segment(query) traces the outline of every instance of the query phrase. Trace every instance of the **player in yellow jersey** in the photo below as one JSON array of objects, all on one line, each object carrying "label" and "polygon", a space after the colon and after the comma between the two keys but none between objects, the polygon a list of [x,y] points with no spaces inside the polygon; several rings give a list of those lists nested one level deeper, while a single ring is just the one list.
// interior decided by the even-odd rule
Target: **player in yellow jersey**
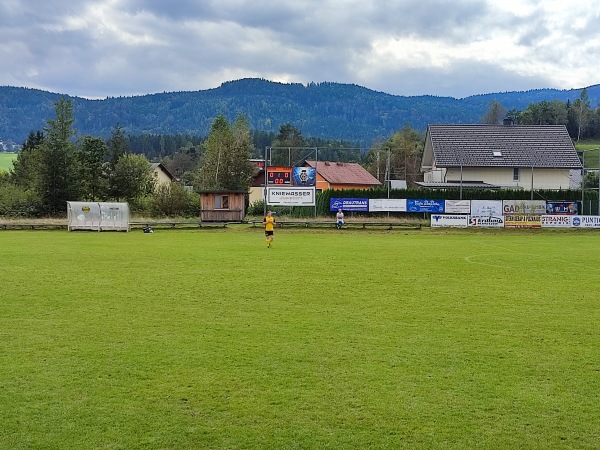
[{"label": "player in yellow jersey", "polygon": [[268,211],[266,216],[263,220],[263,222],[265,229],[265,234],[266,238],[267,248],[270,248],[272,242],[274,238],[274,231],[275,219],[272,215],[271,211]]}]

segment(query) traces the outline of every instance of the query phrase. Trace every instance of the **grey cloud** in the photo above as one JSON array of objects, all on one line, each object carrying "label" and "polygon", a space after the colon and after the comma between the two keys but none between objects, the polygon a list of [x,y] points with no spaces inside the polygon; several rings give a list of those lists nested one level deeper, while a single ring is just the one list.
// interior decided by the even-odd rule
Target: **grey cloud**
[{"label": "grey cloud", "polygon": [[[164,91],[207,89],[235,77],[256,76],[300,82],[336,81],[358,84],[381,91],[405,95],[425,94],[461,96],[492,91],[552,87],[550,79],[532,77],[473,61],[451,60],[441,68],[413,69],[398,67],[398,61],[378,61],[372,57],[374,42],[408,38],[446,46],[457,46],[474,41],[486,41],[498,34],[505,34],[523,49],[528,49],[532,64],[564,62],[567,56],[564,49],[553,45],[541,46],[542,39],[557,30],[550,30],[541,2],[527,17],[520,11],[499,11],[484,0],[431,1],[415,0],[393,0],[386,2],[368,2],[356,0],[289,1],[205,0],[125,0],[110,3],[102,0],[30,0],[0,2],[0,57],[7,62],[0,67],[0,84],[21,85],[92,97],[141,94]],[[574,55],[581,46],[597,54],[595,23],[592,12],[586,24],[563,30]],[[370,63],[369,78],[362,79],[355,69]],[[94,15],[101,9],[105,15]]]}]

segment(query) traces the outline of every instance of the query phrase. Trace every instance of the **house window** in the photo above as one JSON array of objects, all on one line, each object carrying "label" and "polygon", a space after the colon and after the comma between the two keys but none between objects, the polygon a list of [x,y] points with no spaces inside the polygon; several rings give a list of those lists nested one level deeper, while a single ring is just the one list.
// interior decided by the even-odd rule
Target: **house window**
[{"label": "house window", "polygon": [[513,171],[513,181],[518,182],[520,179],[520,173],[519,168],[514,168]]},{"label": "house window", "polygon": [[216,195],[215,198],[215,209],[229,209],[229,196],[227,195]]}]

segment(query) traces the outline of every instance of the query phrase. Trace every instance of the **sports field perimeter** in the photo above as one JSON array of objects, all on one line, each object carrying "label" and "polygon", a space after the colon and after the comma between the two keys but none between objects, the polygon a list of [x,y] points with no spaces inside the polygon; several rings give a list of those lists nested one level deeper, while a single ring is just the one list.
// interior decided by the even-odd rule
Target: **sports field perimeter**
[{"label": "sports field perimeter", "polygon": [[152,234],[49,231],[0,231],[0,448],[120,449],[273,448],[487,448],[599,448],[600,440],[600,236],[596,231],[352,230],[277,230],[273,247],[267,250],[261,229],[241,226],[215,230],[161,230]]}]

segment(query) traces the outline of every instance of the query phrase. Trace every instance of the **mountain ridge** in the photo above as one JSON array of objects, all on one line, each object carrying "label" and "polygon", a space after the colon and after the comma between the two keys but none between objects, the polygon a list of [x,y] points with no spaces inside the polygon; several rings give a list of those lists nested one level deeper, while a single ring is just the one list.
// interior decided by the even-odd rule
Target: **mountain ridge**
[{"label": "mountain ridge", "polygon": [[[61,96],[73,100],[76,129],[80,135],[91,135],[107,138],[117,122],[127,134],[172,134],[207,135],[216,116],[222,114],[232,121],[239,114],[247,115],[251,129],[277,133],[281,124],[290,123],[307,136],[350,141],[368,145],[376,140],[385,139],[405,125],[422,131],[431,123],[479,123],[493,99],[499,102],[508,110],[522,110],[532,103],[557,100],[571,102],[578,98],[583,88],[566,90],[546,89],[480,94],[462,98],[444,97],[429,95],[401,96],[373,90],[359,85],[328,82],[302,84],[275,82],[259,78],[247,78],[223,82],[219,87],[196,91],[179,91],[100,99],[88,99],[24,87],[0,86],[0,138],[22,143],[30,132],[42,130],[47,120],[54,117],[54,104]],[[600,101],[600,84],[587,87],[588,96],[594,109]]]}]

